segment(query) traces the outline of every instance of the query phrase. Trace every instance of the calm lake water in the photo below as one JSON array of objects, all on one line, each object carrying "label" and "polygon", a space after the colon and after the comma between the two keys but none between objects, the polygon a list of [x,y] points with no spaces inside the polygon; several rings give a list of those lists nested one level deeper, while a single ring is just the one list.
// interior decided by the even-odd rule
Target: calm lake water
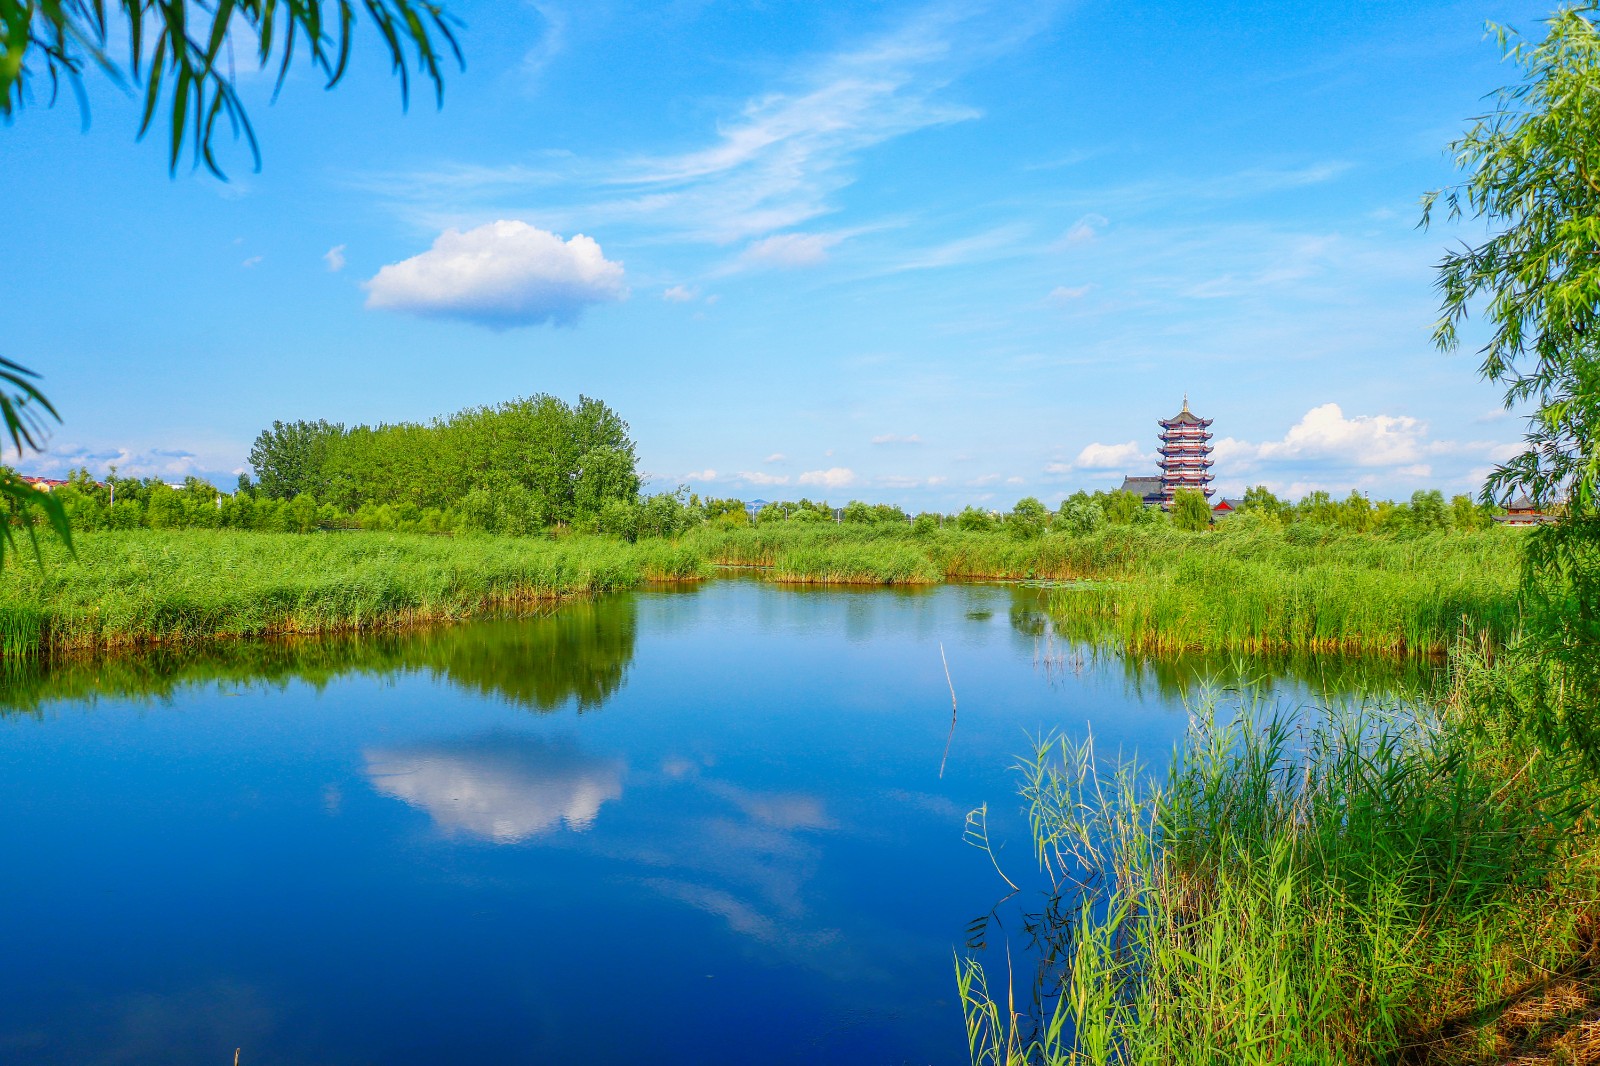
[{"label": "calm lake water", "polygon": [[[1187,723],[1181,694],[1206,663],[1133,664],[1086,655],[1050,639],[1037,588],[956,585],[914,592],[798,591],[737,579],[572,604],[541,618],[484,622],[404,636],[233,646],[202,656],[166,654],[0,676],[0,892],[0,953],[8,977],[0,1001],[0,1061],[17,1064],[158,1063],[257,1064],[632,1063],[965,1063],[967,1055],[952,967],[969,925],[1004,893],[987,855],[961,842],[966,811],[988,801],[1001,863],[1027,871],[1032,863],[1008,768],[1039,731],[1093,729],[1102,749],[1163,763]],[[951,720],[941,641],[961,704],[946,771],[938,776]],[[1300,699],[1306,686],[1280,668],[1280,687]]]}]

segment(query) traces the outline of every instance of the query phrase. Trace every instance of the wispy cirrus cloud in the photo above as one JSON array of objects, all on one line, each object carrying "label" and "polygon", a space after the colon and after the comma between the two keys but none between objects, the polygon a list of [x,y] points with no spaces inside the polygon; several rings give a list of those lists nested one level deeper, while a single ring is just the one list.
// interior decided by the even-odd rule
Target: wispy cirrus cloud
[{"label": "wispy cirrus cloud", "polygon": [[[922,11],[888,31],[825,55],[805,57],[785,76],[747,97],[734,113],[719,120],[701,143],[681,151],[596,160],[553,151],[506,165],[448,164],[426,170],[361,178],[356,183],[383,198],[421,229],[471,225],[491,217],[535,217],[556,228],[593,230],[614,225],[638,226],[680,238],[723,245],[777,236],[838,209],[837,195],[856,181],[863,155],[880,144],[927,129],[975,120],[979,109],[946,97],[952,80],[1031,35],[1047,20],[1052,4],[1042,3],[1022,14],[978,5],[938,5]],[[757,260],[765,253],[788,264],[816,262],[828,252],[822,237],[798,234],[790,242],[750,247]]]}]

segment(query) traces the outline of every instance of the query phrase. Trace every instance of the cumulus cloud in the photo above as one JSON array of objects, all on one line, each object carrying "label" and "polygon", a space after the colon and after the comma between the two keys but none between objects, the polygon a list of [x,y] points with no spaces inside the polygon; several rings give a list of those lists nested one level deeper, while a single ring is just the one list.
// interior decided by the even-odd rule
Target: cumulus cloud
[{"label": "cumulus cloud", "polygon": [[924,443],[918,434],[905,435],[893,434],[881,434],[872,438],[870,443],[874,445],[919,445]]},{"label": "cumulus cloud", "polygon": [[1501,440],[1433,440],[1426,422],[1407,415],[1346,415],[1336,402],[1313,407],[1279,439],[1255,442],[1227,437],[1215,441],[1213,457],[1218,478],[1261,483],[1290,494],[1317,489],[1340,492],[1355,488],[1373,491],[1397,491],[1402,497],[1417,487],[1440,487],[1471,492],[1480,487],[1488,466],[1516,452],[1519,446]]},{"label": "cumulus cloud", "polygon": [[688,481],[696,481],[705,482],[714,481],[717,477],[717,471],[708,467],[707,469],[699,471],[692,471],[684,474],[681,480]]},{"label": "cumulus cloud", "polygon": [[766,457],[763,461],[770,464],[786,461],[787,457],[782,453],[772,453]]},{"label": "cumulus cloud", "polygon": [[1311,409],[1279,440],[1252,445],[1229,438],[1217,441],[1216,458],[1255,458],[1266,461],[1311,460],[1335,460],[1356,466],[1377,467],[1414,464],[1424,456],[1427,428],[1423,422],[1410,416],[1358,415],[1347,418],[1338,404],[1330,402]]},{"label": "cumulus cloud", "polygon": [[850,468],[834,467],[824,470],[807,471],[799,475],[798,482],[803,485],[811,485],[829,488],[840,488],[849,486],[855,483],[856,475]]},{"label": "cumulus cloud", "polygon": [[670,302],[688,302],[694,300],[696,296],[695,290],[691,287],[680,284],[666,288],[662,294],[662,298]]},{"label": "cumulus cloud", "polygon": [[622,264],[605,258],[598,242],[580,233],[564,241],[557,235],[516,220],[502,220],[462,232],[452,228],[441,233],[429,251],[384,267],[366,283],[368,307],[401,311],[426,316],[460,319],[498,329],[547,323],[571,325],[588,305],[626,297]]},{"label": "cumulus cloud", "polygon": [[750,244],[740,256],[740,263],[745,266],[791,268],[817,265],[827,261],[829,250],[840,238],[834,235],[818,234],[784,233],[764,238]]},{"label": "cumulus cloud", "polygon": [[241,267],[247,269],[253,268],[262,262],[264,257],[260,255],[256,255],[247,258],[241,262]]},{"label": "cumulus cloud", "polygon": [[[1149,464],[1150,460],[1136,440],[1118,444],[1091,443],[1081,450],[1073,465],[1083,470],[1106,470]],[[1066,472],[1066,470],[1058,471],[1050,468],[1063,464],[1052,464],[1046,469],[1052,472]]]},{"label": "cumulus cloud", "polygon": [[788,484],[790,479],[787,475],[777,475],[756,471],[741,471],[738,475],[738,479],[753,485],[760,485],[764,486]]},{"label": "cumulus cloud", "polygon": [[344,253],[347,245],[340,244],[331,248],[324,254],[323,258],[330,272],[340,272],[346,265],[346,259]]}]

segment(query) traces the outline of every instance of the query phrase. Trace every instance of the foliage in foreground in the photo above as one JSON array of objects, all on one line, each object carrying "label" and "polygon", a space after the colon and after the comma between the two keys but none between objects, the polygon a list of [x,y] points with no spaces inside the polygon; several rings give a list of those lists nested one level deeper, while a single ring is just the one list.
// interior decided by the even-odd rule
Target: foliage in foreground
[{"label": "foliage in foreground", "polygon": [[[1192,732],[1164,782],[1143,778],[1133,767],[1101,770],[1088,741],[1044,740],[1020,769],[1044,886],[1032,925],[1037,947],[1034,987],[1017,1002],[974,958],[959,962],[958,977],[974,1062],[990,1066],[1163,1063],[1455,1063],[1502,1061],[1530,1038],[1524,1022],[1550,984],[1582,975],[1594,943],[1600,870],[1590,807],[1600,793],[1576,756],[1552,757],[1515,725],[1461,695],[1442,713],[1374,705],[1295,716],[1242,695],[1214,725],[1215,705],[1197,706]],[[1546,1043],[1573,1039],[1557,1029]]]}]

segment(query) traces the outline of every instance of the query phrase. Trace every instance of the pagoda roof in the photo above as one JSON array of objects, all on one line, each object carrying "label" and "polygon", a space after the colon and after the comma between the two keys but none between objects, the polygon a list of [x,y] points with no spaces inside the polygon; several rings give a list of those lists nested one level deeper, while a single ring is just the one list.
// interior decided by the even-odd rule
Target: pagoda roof
[{"label": "pagoda roof", "polygon": [[1506,503],[1506,509],[1513,511],[1521,510],[1524,511],[1536,511],[1540,509],[1538,504],[1531,499],[1525,493]]},{"label": "pagoda roof", "polygon": [[1199,418],[1190,411],[1186,395],[1185,395],[1181,412],[1169,419],[1160,420],[1159,424],[1165,427],[1181,425],[1192,425],[1209,426],[1213,420]]}]

